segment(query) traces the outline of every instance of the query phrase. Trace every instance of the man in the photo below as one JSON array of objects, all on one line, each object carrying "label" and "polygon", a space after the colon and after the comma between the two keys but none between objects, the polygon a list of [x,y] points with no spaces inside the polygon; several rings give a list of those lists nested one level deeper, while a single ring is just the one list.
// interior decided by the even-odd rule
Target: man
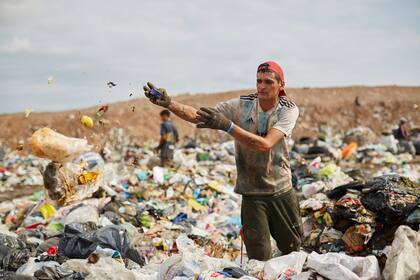
[{"label": "man", "polygon": [[297,106],[287,98],[283,71],[277,63],[272,61],[268,61],[258,66],[257,72],[257,93],[220,103],[214,108],[203,107],[198,110],[192,107],[172,100],[163,88],[157,90],[163,94],[158,98],[151,94],[155,89],[152,83],[144,87],[145,95],[155,104],[166,107],[175,114],[185,120],[197,124],[197,128],[211,128],[225,131],[234,137],[237,169],[237,184],[234,190],[243,196],[241,212],[244,240],[249,258],[263,261],[271,258],[272,253],[270,239],[271,233],[283,255],[299,249],[301,243],[302,231],[298,200],[292,187],[289,157],[285,138],[290,136],[299,114]]},{"label": "man", "polygon": [[415,156],[416,152],[415,148],[413,144],[410,140],[407,125],[406,127],[407,121],[403,116],[400,120],[396,135],[397,140],[399,140],[399,144],[405,153],[406,152],[407,152],[414,156]]},{"label": "man", "polygon": [[173,124],[170,119],[170,111],[166,109],[160,112],[161,122],[162,120],[160,131],[160,140],[159,144],[156,149],[156,150],[160,151],[161,166],[166,166],[170,164],[173,158],[174,149],[174,145],[178,140],[178,132],[176,128]]}]

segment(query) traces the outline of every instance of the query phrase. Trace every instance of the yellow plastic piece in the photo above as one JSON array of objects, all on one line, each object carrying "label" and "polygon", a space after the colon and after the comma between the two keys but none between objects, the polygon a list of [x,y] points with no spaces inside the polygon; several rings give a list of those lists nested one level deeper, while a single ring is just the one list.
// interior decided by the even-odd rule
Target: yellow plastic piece
[{"label": "yellow plastic piece", "polygon": [[188,205],[193,209],[196,211],[200,211],[203,210],[203,206],[196,201],[195,199],[191,198],[188,201]]},{"label": "yellow plastic piece", "polygon": [[83,172],[78,178],[79,184],[86,184],[96,180],[99,174],[100,173],[94,172]]},{"label": "yellow plastic piece", "polygon": [[42,215],[45,220],[47,220],[51,217],[53,217],[56,213],[56,209],[50,204],[47,203],[45,204],[39,208],[38,209],[38,210]]},{"label": "yellow plastic piece", "polygon": [[92,128],[94,124],[93,121],[93,119],[88,116],[84,115],[81,118],[81,122],[84,126],[88,128]]}]

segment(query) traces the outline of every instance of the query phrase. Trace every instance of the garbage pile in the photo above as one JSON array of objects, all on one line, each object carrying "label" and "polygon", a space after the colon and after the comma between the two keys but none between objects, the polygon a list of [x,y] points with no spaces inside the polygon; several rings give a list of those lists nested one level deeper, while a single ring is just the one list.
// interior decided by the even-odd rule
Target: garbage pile
[{"label": "garbage pile", "polygon": [[[125,136],[121,129],[113,129],[109,140],[100,153],[95,153],[86,140],[67,137],[47,128],[42,128],[34,133],[29,142],[34,155],[16,158],[14,166],[24,166],[23,176],[36,173],[45,188],[29,195],[0,203],[0,279],[202,279],[382,279],[393,279],[397,276],[415,277],[419,275],[420,249],[420,193],[418,165],[407,163],[393,163],[397,168],[387,166],[364,172],[358,156],[364,146],[345,144],[344,136],[330,137],[331,141],[304,139],[295,143],[292,151],[293,184],[299,194],[301,213],[304,230],[304,241],[301,251],[282,256],[275,248],[272,255],[277,256],[266,262],[248,259],[240,235],[241,224],[240,215],[241,197],[233,192],[236,176],[233,142],[202,144],[191,143],[175,151],[173,168],[160,167],[153,151],[154,143],[148,142],[140,146]],[[11,168],[13,153],[7,151],[0,161],[0,167],[8,170],[8,177],[1,177],[2,186],[13,189],[13,185],[8,181],[19,168]],[[365,145],[363,137],[362,132],[357,141]],[[409,177],[400,176],[404,168]]]},{"label": "garbage pile", "polygon": [[18,151],[12,151],[0,144],[0,162],[2,163],[0,166],[0,193],[2,193],[15,190],[15,188],[20,187],[43,186],[43,180],[42,176],[39,171],[38,167],[41,163],[46,161],[37,157],[33,155],[26,156],[24,157],[20,155]]}]

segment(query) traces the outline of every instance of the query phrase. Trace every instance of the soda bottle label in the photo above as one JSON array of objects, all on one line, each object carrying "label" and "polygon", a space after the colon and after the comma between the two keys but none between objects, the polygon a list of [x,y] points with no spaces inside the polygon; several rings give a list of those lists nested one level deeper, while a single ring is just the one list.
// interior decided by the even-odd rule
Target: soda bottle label
[{"label": "soda bottle label", "polygon": [[154,97],[156,98],[160,98],[162,97],[162,93],[153,88],[150,90],[150,94]]}]

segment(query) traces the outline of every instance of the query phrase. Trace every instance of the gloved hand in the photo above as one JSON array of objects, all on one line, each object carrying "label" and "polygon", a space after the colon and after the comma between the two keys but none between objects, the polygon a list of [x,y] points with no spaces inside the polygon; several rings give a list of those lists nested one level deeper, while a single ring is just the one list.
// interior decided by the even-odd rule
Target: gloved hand
[{"label": "gloved hand", "polygon": [[212,108],[208,107],[203,107],[198,111],[197,111],[199,123],[197,124],[197,128],[206,128],[217,129],[225,131],[228,131],[232,124],[232,123],[233,122],[228,119],[221,113]]},{"label": "gloved hand", "polygon": [[[153,103],[159,106],[166,107],[170,106],[171,100],[171,99],[164,88],[162,88],[156,89],[156,88],[151,82],[147,82],[147,86],[143,86],[145,96]],[[158,91],[161,95],[159,96],[153,95],[153,90],[154,92]]]}]

